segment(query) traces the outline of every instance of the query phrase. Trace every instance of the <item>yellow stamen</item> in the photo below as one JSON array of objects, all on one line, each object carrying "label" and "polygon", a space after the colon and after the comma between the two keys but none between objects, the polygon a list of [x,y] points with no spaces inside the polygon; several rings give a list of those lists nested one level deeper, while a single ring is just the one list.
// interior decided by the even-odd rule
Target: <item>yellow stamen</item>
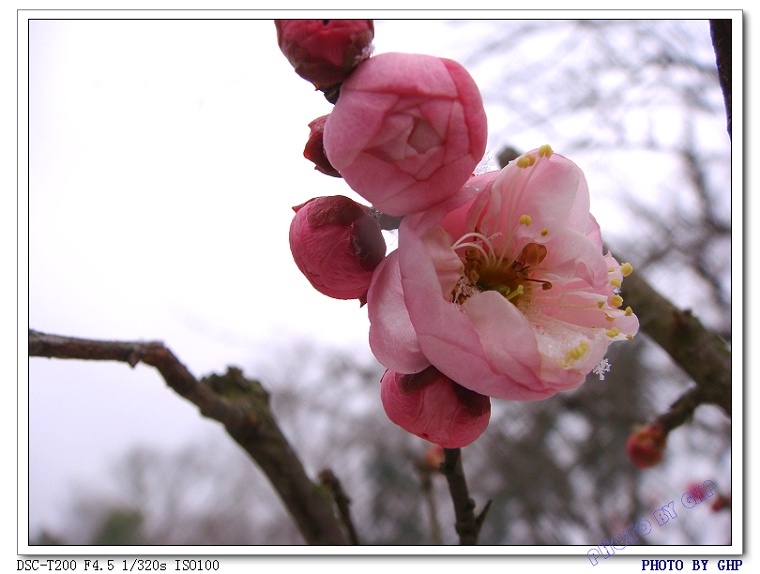
[{"label": "yellow stamen", "polygon": [[617,307],[618,307],[623,304],[623,299],[620,295],[615,295],[610,298],[610,302],[612,306]]},{"label": "yellow stamen", "polygon": [[526,154],[522,156],[517,160],[517,166],[520,168],[527,168],[532,166],[536,163],[536,158],[532,155]]},{"label": "yellow stamen", "polygon": [[618,288],[620,288],[622,284],[622,283],[621,279],[617,278],[614,278],[610,280],[610,284]]},{"label": "yellow stamen", "polygon": [[603,301],[598,301],[597,305],[599,309],[601,309],[605,306],[605,302]]},{"label": "yellow stamen", "polygon": [[539,157],[545,157],[550,158],[553,153],[553,151],[550,145],[546,144],[545,144],[538,148],[538,153]]},{"label": "yellow stamen", "polygon": [[627,316],[631,316],[633,313],[632,309],[629,305],[625,310],[625,315]]},{"label": "yellow stamen", "polygon": [[568,351],[565,357],[565,364],[576,362],[582,358],[589,350],[589,344],[584,340],[577,346],[573,348]]},{"label": "yellow stamen", "polygon": [[628,276],[633,272],[633,266],[628,262],[626,262],[621,265],[621,272],[624,278]]},{"label": "yellow stamen", "polygon": [[617,337],[620,333],[619,329],[617,327],[613,327],[612,329],[606,331],[606,335],[612,338]]},{"label": "yellow stamen", "polygon": [[521,215],[519,219],[519,223],[523,225],[528,226],[532,223],[532,218],[528,215]]},{"label": "yellow stamen", "polygon": [[541,231],[541,235],[544,236],[548,235],[549,231],[549,230],[545,228]]}]

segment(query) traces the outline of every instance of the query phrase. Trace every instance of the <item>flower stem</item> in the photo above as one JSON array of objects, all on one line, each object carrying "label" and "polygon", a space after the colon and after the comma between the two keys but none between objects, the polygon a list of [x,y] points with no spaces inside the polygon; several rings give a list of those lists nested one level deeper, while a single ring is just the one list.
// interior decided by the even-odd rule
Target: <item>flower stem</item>
[{"label": "flower stem", "polygon": [[476,503],[470,498],[461,460],[461,449],[455,449],[444,449],[445,460],[441,466],[441,471],[446,477],[454,506],[456,521],[455,527],[460,541],[460,545],[476,545],[481,528],[491,504],[490,500],[477,517],[475,513]]}]

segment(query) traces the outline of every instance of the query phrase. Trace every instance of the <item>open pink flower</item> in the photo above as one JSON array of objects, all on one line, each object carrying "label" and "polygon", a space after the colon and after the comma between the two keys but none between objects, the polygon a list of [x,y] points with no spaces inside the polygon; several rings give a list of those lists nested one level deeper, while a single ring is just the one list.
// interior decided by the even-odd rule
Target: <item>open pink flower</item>
[{"label": "open pink flower", "polygon": [[430,364],[461,385],[484,395],[511,400],[537,400],[578,386],[603,358],[611,342],[631,338],[638,331],[638,320],[618,295],[623,277],[632,271],[630,264],[620,265],[610,254],[604,254],[598,225],[589,212],[588,188],[582,171],[573,163],[545,146],[522,155],[503,170],[473,177],[460,193],[470,200],[447,213],[437,210],[406,217],[399,230],[399,248],[378,268],[369,291],[370,342],[377,359],[388,368],[403,373],[417,372]]},{"label": "open pink flower", "polygon": [[483,156],[487,138],[487,121],[481,97],[475,82],[461,65],[451,60],[418,54],[384,53],[365,60],[342,85],[339,98],[325,125],[324,146],[329,160],[353,189],[382,212],[392,215],[402,215],[426,209],[447,199],[459,191]]},{"label": "open pink flower", "polygon": [[381,399],[389,419],[409,432],[445,448],[458,448],[470,444],[482,434],[489,422],[491,410],[490,399],[459,385],[431,366],[418,374],[404,375],[387,370],[381,381]]},{"label": "open pink flower", "polygon": [[299,269],[319,292],[337,299],[358,299],[364,304],[374,270],[385,256],[386,245],[377,220],[368,213],[369,209],[344,196],[317,197],[293,208],[296,214],[291,224],[289,237],[292,254]]},{"label": "open pink flower", "polygon": [[370,55],[374,33],[373,20],[275,20],[279,47],[294,68],[298,75],[311,82],[319,89],[329,87],[341,82],[365,59]]}]

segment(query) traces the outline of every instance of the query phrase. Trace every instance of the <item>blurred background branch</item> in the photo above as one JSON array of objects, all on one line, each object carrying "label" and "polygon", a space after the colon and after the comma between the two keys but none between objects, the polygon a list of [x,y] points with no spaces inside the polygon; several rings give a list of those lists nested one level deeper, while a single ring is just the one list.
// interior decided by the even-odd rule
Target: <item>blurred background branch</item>
[{"label": "blurred background branch", "polygon": [[307,543],[319,545],[340,545],[348,543],[348,539],[334,511],[332,497],[309,479],[300,460],[279,428],[269,407],[269,395],[257,381],[246,379],[239,369],[230,368],[225,375],[213,375],[198,381],[167,347],[159,342],[132,342],[100,341],[45,334],[29,329],[29,357],[116,361],[126,362],[133,367],[140,362],[156,368],[168,386],[198,407],[202,414],[223,424],[229,434],[253,459],[261,468],[277,491]]},{"label": "blurred background branch", "polygon": [[732,20],[711,20],[710,25],[711,35],[716,57],[716,61],[721,88],[723,92],[727,119],[727,130],[730,137],[732,134]]}]

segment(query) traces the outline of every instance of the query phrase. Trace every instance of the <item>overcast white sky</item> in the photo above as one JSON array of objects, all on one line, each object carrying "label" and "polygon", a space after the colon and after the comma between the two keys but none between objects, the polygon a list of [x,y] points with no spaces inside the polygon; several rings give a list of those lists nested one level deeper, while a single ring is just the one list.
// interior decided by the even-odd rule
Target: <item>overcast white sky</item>
[{"label": "overcast white sky", "polygon": [[[292,69],[279,50],[272,20],[204,21],[30,21],[29,32],[30,113],[29,280],[29,325],[39,331],[92,338],[165,341],[197,376],[224,370],[227,365],[270,361],[280,347],[304,338],[367,352],[367,316],[356,301],[334,301],[313,290],[294,265],[287,241],[293,206],[319,195],[344,194],[357,198],[341,180],[321,175],[301,156],[311,120],[330,111],[332,106]],[[127,443],[181,445],[216,424],[200,418],[194,407],[172,394],[150,367],[35,359],[29,362],[30,519],[32,531],[58,513],[74,481],[83,483],[112,463]],[[435,51],[428,40],[442,24],[427,23],[423,34],[407,33],[399,23],[389,35],[378,21],[376,51]]]},{"label": "overcast white sky", "polygon": [[[356,301],[336,301],[313,291],[292,262],[287,237],[293,206],[319,195],[343,194],[355,197],[341,180],[318,174],[302,156],[309,121],[330,111],[331,106],[293,71],[278,49],[272,20],[184,21],[57,21],[32,21],[29,26],[29,327],[42,331],[90,338],[164,340],[198,377],[236,363],[243,366],[270,361],[280,347],[307,337],[367,353],[367,317]],[[29,518],[32,531],[55,518],[74,483],[83,483],[107,469],[128,444],[180,445],[217,428],[165,387],[158,375],[148,367],[36,359],[29,361]],[[442,24],[386,23],[376,22],[376,52],[405,51],[457,58],[456,44]]]}]

